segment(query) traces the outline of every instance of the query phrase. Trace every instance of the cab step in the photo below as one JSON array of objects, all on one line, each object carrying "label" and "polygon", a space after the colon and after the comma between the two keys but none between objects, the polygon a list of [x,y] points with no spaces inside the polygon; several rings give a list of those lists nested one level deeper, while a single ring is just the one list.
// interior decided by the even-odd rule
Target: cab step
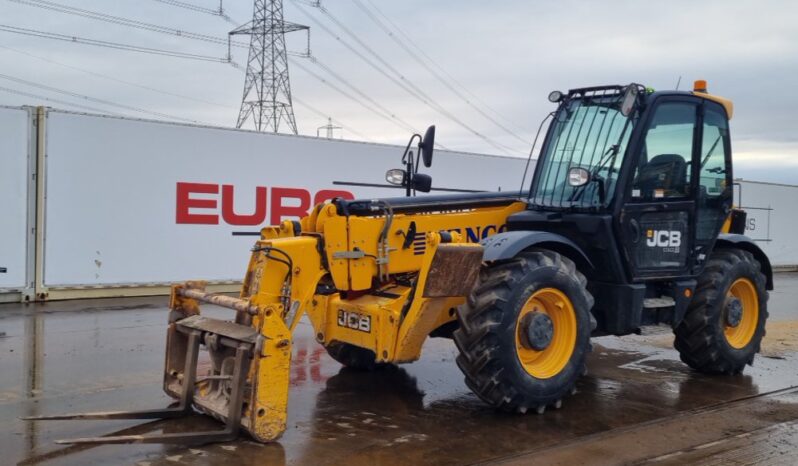
[{"label": "cab step", "polygon": [[657,308],[664,308],[671,307],[675,306],[675,300],[671,297],[665,296],[657,298],[650,298],[644,299],[643,303],[643,307],[648,309]]}]

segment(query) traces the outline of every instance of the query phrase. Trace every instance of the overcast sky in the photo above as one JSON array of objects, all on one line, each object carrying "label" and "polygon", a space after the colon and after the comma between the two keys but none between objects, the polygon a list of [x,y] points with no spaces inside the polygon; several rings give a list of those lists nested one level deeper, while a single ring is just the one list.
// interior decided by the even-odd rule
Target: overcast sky
[{"label": "overcast sky", "polygon": [[[371,60],[376,61],[319,9],[285,0],[285,20],[311,26],[312,55],[360,92],[397,117],[380,117],[301,68],[308,69],[352,95],[357,93],[305,58],[291,58],[291,86],[296,99],[315,108],[322,116],[295,101],[295,112],[300,134],[315,135],[328,116],[345,126],[343,138],[403,144],[411,133],[395,120],[400,119],[420,131],[431,123],[438,126],[438,142],[450,149],[525,156],[540,120],[553,108],[546,98],[548,91],[593,85],[638,82],[661,90],[674,88],[681,75],[681,89],[690,88],[694,79],[707,79],[711,92],[733,99],[736,107],[732,127],[736,177],[798,185],[798,94],[792,86],[798,85],[798,1],[586,1],[358,0],[375,14],[384,13],[433,59],[445,84],[411,56],[364,13],[355,0],[321,0],[324,8],[401,74],[400,82],[416,87],[435,101],[430,107],[375,70],[342,43],[349,44]],[[111,113],[158,119],[155,113],[221,126],[235,126],[245,72],[229,64],[152,55],[0,32],[0,105],[42,104],[68,109],[67,101]],[[0,0],[0,25],[220,58],[228,52],[225,46],[103,22],[30,6],[31,0]],[[228,31],[252,18],[252,0],[224,0],[223,6],[230,20],[152,0],[46,0],[55,3],[187,31],[225,38]],[[18,79],[153,112],[148,113],[60,94],[13,79]],[[305,48],[305,35],[292,33],[288,47],[295,52]],[[218,0],[181,0],[208,9],[220,7]],[[245,64],[246,49],[233,48],[233,61]],[[13,93],[9,90],[65,101],[59,103]]]}]

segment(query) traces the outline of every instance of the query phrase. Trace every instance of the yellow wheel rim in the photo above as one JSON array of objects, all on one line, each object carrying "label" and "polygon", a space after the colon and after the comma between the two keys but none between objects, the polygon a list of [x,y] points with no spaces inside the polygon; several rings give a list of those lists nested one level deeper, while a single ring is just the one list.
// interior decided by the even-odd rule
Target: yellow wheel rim
[{"label": "yellow wheel rim", "polygon": [[[515,335],[517,356],[527,373],[538,379],[547,379],[555,376],[561,372],[567,364],[573,353],[577,337],[577,322],[573,305],[569,298],[562,292],[553,288],[543,288],[533,293],[526,302],[517,318]],[[539,351],[527,347],[524,343],[524,334],[526,330],[522,324],[526,315],[533,312],[539,312],[547,315],[551,321],[553,329],[550,342],[546,348]]]},{"label": "yellow wheel rim", "polygon": [[729,325],[724,308],[723,318],[724,334],[729,345],[736,349],[742,349],[750,343],[757,329],[759,317],[759,306],[757,292],[753,283],[748,278],[740,278],[732,284],[727,294],[727,299],[735,298],[740,301],[742,308],[742,315],[739,322],[736,326]]}]

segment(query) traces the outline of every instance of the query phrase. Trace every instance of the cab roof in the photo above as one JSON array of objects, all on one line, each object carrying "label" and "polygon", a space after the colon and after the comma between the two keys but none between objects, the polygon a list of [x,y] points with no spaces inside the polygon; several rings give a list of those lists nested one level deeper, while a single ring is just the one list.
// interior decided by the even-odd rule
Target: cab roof
[{"label": "cab roof", "polygon": [[[727,114],[728,119],[731,120],[733,116],[734,106],[732,101],[726,98],[708,93],[706,81],[702,80],[695,81],[693,91],[658,91],[657,94],[676,94],[691,95],[718,103],[723,106]],[[604,95],[621,94],[627,86],[623,85],[607,85],[603,86],[599,86],[571,89],[568,93],[569,96],[592,94],[596,95],[600,92]],[[645,89],[648,94],[654,93],[653,89],[635,83],[631,84]]]}]

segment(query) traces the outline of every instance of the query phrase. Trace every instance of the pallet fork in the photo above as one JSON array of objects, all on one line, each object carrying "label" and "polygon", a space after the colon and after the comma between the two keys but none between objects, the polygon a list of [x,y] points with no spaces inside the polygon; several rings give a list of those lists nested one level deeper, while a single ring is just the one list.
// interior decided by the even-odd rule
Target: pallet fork
[{"label": "pallet fork", "polygon": [[[195,408],[223,421],[226,427],[220,430],[154,435],[124,435],[56,440],[60,444],[121,444],[144,443],[199,444],[229,441],[237,437],[241,427],[241,418],[246,404],[245,394],[252,391],[247,384],[248,373],[258,344],[258,332],[250,326],[203,317],[196,312],[196,302],[200,301],[239,310],[239,315],[256,310],[245,300],[207,293],[202,282],[190,282],[185,285],[175,286],[172,293],[170,323],[167,338],[167,349],[163,388],[178,399],[174,405],[163,409],[97,412],[26,417],[21,419],[30,421],[53,420],[169,419],[191,415]],[[209,375],[197,377],[197,367],[201,344],[211,353],[212,367]]]}]

